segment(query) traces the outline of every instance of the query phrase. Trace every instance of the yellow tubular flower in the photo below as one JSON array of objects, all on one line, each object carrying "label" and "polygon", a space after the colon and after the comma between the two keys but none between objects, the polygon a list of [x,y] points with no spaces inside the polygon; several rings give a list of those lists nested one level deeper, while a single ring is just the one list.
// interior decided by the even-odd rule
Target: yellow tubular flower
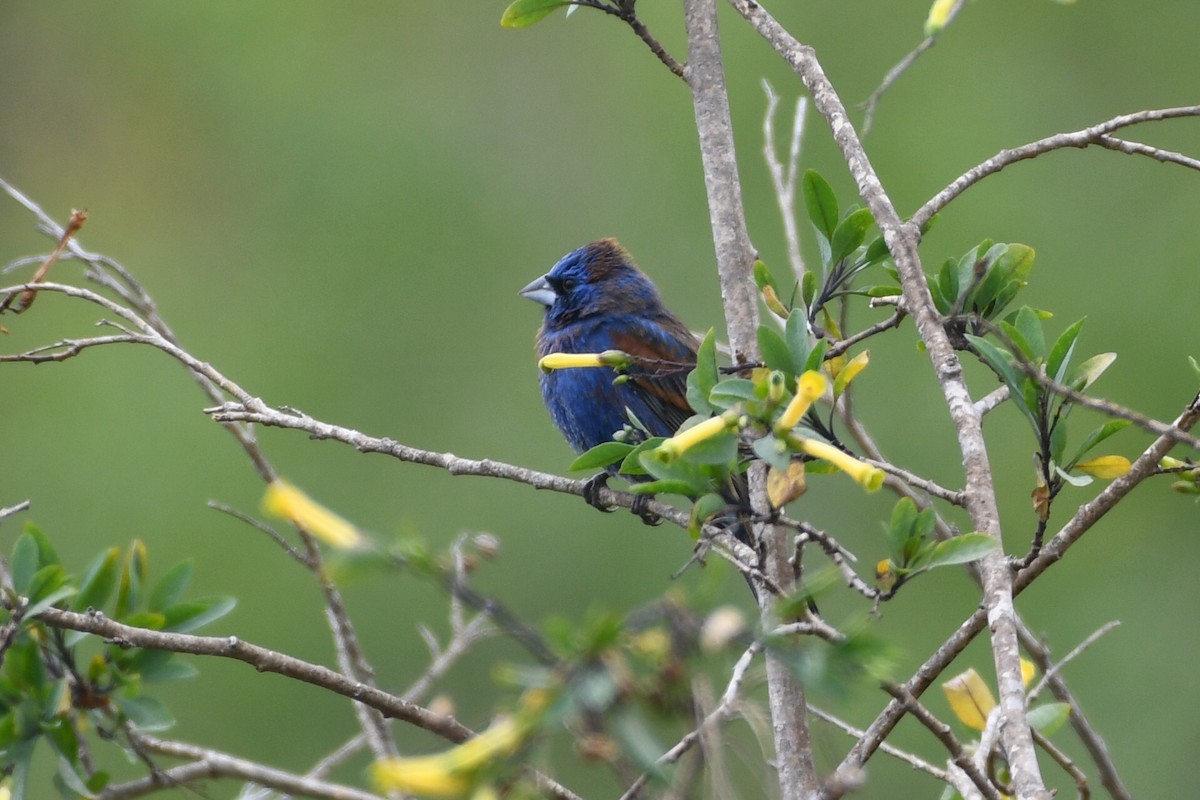
[{"label": "yellow tubular flower", "polygon": [[296,487],[281,479],[275,479],[268,487],[263,499],[262,507],[265,512],[275,516],[287,519],[304,528],[321,540],[334,547],[345,549],[361,546],[365,539],[356,527],[333,512],[317,503]]},{"label": "yellow tubular flower", "polygon": [[738,423],[739,413],[728,411],[721,415],[709,418],[665,441],[659,446],[658,450],[668,456],[675,457],[680,455],[692,447],[729,429]]},{"label": "yellow tubular flower", "polygon": [[796,394],[776,423],[776,431],[781,434],[795,427],[811,405],[824,393],[826,385],[826,377],[819,372],[810,370],[801,375],[797,381],[797,390]]},{"label": "yellow tubular flower", "polygon": [[629,356],[621,350],[609,350],[601,353],[551,353],[541,358],[538,363],[539,368],[546,372],[562,369],[573,368],[594,368],[607,366],[622,369],[627,367],[629,362]]},{"label": "yellow tubular flower", "polygon": [[800,449],[805,453],[811,456],[828,461],[836,467],[846,473],[862,486],[869,491],[874,491],[880,488],[885,476],[882,470],[862,462],[827,443],[811,439],[802,439],[799,444]]}]

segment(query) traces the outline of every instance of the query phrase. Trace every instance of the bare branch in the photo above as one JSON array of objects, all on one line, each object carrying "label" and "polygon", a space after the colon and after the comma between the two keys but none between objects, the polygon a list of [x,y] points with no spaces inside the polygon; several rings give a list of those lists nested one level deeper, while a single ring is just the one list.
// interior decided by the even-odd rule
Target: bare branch
[{"label": "bare branch", "polygon": [[154,772],[146,777],[108,787],[96,795],[97,800],[129,800],[162,790],[184,786],[204,779],[215,778],[227,778],[248,781],[295,795],[323,800],[383,800],[379,795],[270,767],[219,751],[185,743],[160,739],[144,734],[136,734],[136,744],[146,750],[170,756],[188,759],[189,763]]},{"label": "bare branch", "polygon": [[[876,110],[879,103],[883,96],[892,86],[916,61],[921,55],[936,43],[937,34],[926,36],[919,44],[888,71],[881,83],[861,106],[865,112],[862,127],[862,134],[864,138],[868,135],[873,123]],[[956,0],[948,11],[942,26],[942,30],[951,23],[964,5],[965,0]]]},{"label": "bare branch", "polygon": [[[701,740],[707,732],[714,729],[737,710],[738,695],[754,657],[763,649],[762,643],[756,640],[742,654],[732,669],[730,679],[718,705],[702,720],[700,724],[656,760],[655,766],[660,767],[677,762],[682,756]],[[652,772],[645,772],[622,794],[620,800],[632,800],[638,796],[650,778]]]},{"label": "bare branch", "polygon": [[1104,739],[1091,723],[1080,703],[1058,673],[1062,667],[1106,633],[1114,628],[1117,622],[1110,622],[1093,633],[1057,663],[1051,663],[1049,648],[1024,626],[1021,631],[1022,645],[1033,660],[1043,672],[1043,677],[1030,693],[1031,700],[1047,685],[1056,699],[1070,706],[1071,710],[1068,721],[1084,746],[1096,767],[1101,783],[1114,800],[1132,800],[1132,795],[1123,783]]},{"label": "bare branch", "polygon": [[802,257],[796,219],[796,188],[799,172],[798,163],[804,128],[805,113],[807,109],[807,98],[798,97],[792,124],[786,165],[780,161],[775,140],[775,117],[779,103],[779,97],[765,77],[761,82],[768,101],[763,122],[764,156],[772,182],[782,221],[788,257],[797,285],[801,284],[807,270]]},{"label": "bare branch", "polygon": [[[761,34],[795,71],[808,90],[816,109],[828,123],[862,197],[888,244],[901,279],[906,308],[913,317],[943,393],[957,435],[965,472],[965,506],[974,529],[1001,541],[1001,529],[986,441],[963,377],[962,366],[941,323],[928,288],[918,250],[919,227],[902,221],[868,158],[841,101],[811,48],[795,39],[761,5],[751,0],[730,0],[734,7]],[[978,562],[983,584],[983,601],[988,613],[1001,707],[1004,713],[1001,727],[1017,795],[1030,798],[1048,798],[1025,715],[1024,690],[1021,680],[1012,580],[1002,547],[998,547]]]},{"label": "bare branch", "polygon": [[31,505],[30,500],[25,500],[9,507],[0,507],[0,521],[2,521],[8,517],[29,509]]},{"label": "bare branch", "polygon": [[939,740],[947,750],[953,764],[965,773],[982,796],[988,800],[1000,800],[1000,793],[984,773],[980,771],[954,735],[949,725],[940,721],[929,711],[904,687],[886,683],[884,689],[905,706],[907,710]]},{"label": "bare branch", "polygon": [[[1004,150],[967,171],[924,204],[911,218],[911,224],[922,227],[952,200],[975,183],[1011,164],[1065,148],[1081,148],[1097,145],[1121,151],[1154,156],[1160,160],[1185,163],[1171,157],[1159,157],[1177,155],[1140,145],[1127,149],[1117,145],[1108,135],[1116,130],[1141,123],[1176,118],[1200,116],[1200,105],[1140,111],[1118,116],[1104,122],[1073,132],[1056,134],[1018,147]],[[1194,159],[1186,159],[1185,166],[1193,167]]]},{"label": "bare branch", "polygon": [[275,673],[340,694],[392,717],[429,731],[454,743],[460,743],[474,735],[473,731],[454,720],[348,677],[325,667],[244,641],[235,636],[217,637],[168,632],[136,627],[114,621],[95,611],[80,613],[49,607],[36,617],[51,627],[75,630],[96,635],[123,647],[137,647],[206,656],[213,656],[245,662],[260,672]]}]

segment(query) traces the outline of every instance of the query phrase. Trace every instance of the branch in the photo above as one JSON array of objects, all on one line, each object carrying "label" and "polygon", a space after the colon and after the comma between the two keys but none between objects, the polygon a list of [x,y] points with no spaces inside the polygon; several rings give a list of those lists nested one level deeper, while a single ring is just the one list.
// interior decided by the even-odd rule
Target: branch
[{"label": "branch", "polygon": [[911,218],[911,223],[919,228],[924,226],[931,217],[973,184],[1013,163],[1029,159],[1063,148],[1083,148],[1096,145],[1125,152],[1152,156],[1159,160],[1183,164],[1200,170],[1200,162],[1144,145],[1131,143],[1129,148],[1120,145],[1118,140],[1107,135],[1113,131],[1139,123],[1176,118],[1200,116],[1200,105],[1189,106],[1141,111],[1118,116],[1093,126],[1072,132],[1056,134],[1015,148],[1003,150],[992,157],[970,169],[939,192],[922,206]]},{"label": "branch", "polygon": [[[654,767],[659,768],[676,762],[708,733],[736,711],[739,692],[755,655],[763,650],[763,643],[755,640],[742,654],[732,668],[730,679],[718,705],[706,716],[696,728],[687,734],[655,761]],[[621,795],[620,800],[632,800],[638,796],[652,775],[653,771],[646,771]]]},{"label": "branch", "polygon": [[[932,34],[925,37],[919,44],[888,71],[881,83],[861,106],[864,111],[862,130],[863,138],[867,136],[872,126],[876,109],[882,97],[891,87],[916,61],[919,57],[936,43],[937,34]],[[965,0],[956,0],[949,10],[941,26],[942,31],[955,18],[965,3]]]},{"label": "branch", "polygon": [[[918,252],[919,226],[903,222],[887,195],[832,84],[828,80],[812,48],[799,42],[754,0],[731,0],[732,4],[794,69],[807,88],[816,108],[829,125],[863,199],[884,236],[900,275],[907,310],[913,317],[943,393],[957,436],[966,475],[964,497],[973,528],[990,536],[1002,545],[1000,523],[991,471],[981,425],[962,375],[962,366],[949,341],[931,298]],[[1011,576],[1001,545],[980,561],[985,606],[989,619],[1002,718],[1001,729],[1017,794],[1024,798],[1047,798],[1025,712],[1025,697],[1021,679]]]},{"label": "branch", "polygon": [[396,718],[433,733],[457,744],[472,737],[474,732],[452,718],[443,716],[322,666],[244,641],[235,636],[217,637],[168,632],[130,626],[110,619],[96,611],[81,613],[51,608],[38,613],[37,618],[50,627],[74,630],[99,636],[121,647],[134,647],[232,659],[249,664],[258,671],[278,674],[331,691],[377,710],[389,717]]},{"label": "branch", "polygon": [[895,698],[943,744],[950,756],[952,763],[965,773],[982,796],[988,800],[1000,800],[1000,794],[985,774],[981,772],[963,749],[948,725],[940,721],[909,692],[900,686],[885,683],[884,689]]},{"label": "branch", "polygon": [[[688,43],[688,65],[686,77],[692,96],[725,317],[735,366],[759,360],[757,341],[758,299],[752,274],[755,252],[746,227],[719,34],[716,0],[684,0],[684,12]],[[818,789],[803,687],[793,670],[776,654],[768,652],[766,660],[768,695],[775,744],[778,778],[784,800],[801,800]],[[762,557],[759,565],[766,576],[787,592],[796,580],[789,558],[791,552],[788,531],[782,526],[769,522],[755,525],[753,538]],[[771,510],[766,491],[766,465],[755,461],[748,473],[752,511],[761,519],[768,519]],[[757,591],[760,613],[765,624],[773,616],[774,596],[768,591]]]},{"label": "branch", "polygon": [[[1091,501],[1080,508],[1075,515],[1046,545],[1036,559],[1016,577],[1014,590],[1018,595],[1042,573],[1062,557],[1066,550],[1144,480],[1156,473],[1158,461],[1172,448],[1173,440],[1167,437],[1159,437],[1133,463],[1129,472],[1112,482]],[[982,609],[976,611],[926,660],[903,686],[915,697],[919,697],[987,624],[987,613]],[[852,775],[857,774],[894,728],[905,712],[903,704],[893,699],[877,717],[839,765],[837,772]],[[1200,420],[1200,395],[1198,395],[1180,415],[1175,424],[1180,430],[1188,430]],[[833,798],[841,795],[826,792],[822,797]]]},{"label": "branch", "polygon": [[1030,702],[1047,685],[1056,699],[1069,705],[1071,709],[1068,721],[1087,750],[1095,765],[1102,785],[1107,789],[1113,800],[1132,800],[1132,796],[1121,780],[1104,739],[1091,724],[1078,701],[1058,673],[1069,662],[1102,636],[1113,629],[1118,623],[1114,621],[1107,624],[1091,634],[1058,662],[1051,663],[1049,649],[1023,625],[1021,632],[1023,646],[1044,674],[1041,680],[1030,692]]},{"label": "branch", "polygon": [[215,750],[184,743],[160,739],[143,734],[137,734],[135,740],[138,747],[165,755],[189,759],[189,763],[154,772],[146,777],[108,787],[96,795],[97,800],[129,800],[163,789],[179,788],[206,778],[229,778],[252,782],[295,795],[326,800],[383,800],[379,795],[270,767]]},{"label": "branch", "polygon": [[801,254],[795,209],[796,186],[799,173],[798,165],[808,98],[798,97],[791,129],[786,166],[778,157],[774,131],[774,122],[780,98],[765,77],[761,83],[768,100],[763,122],[764,157],[771,179],[783,226],[789,261],[798,287],[802,282],[807,270]]}]

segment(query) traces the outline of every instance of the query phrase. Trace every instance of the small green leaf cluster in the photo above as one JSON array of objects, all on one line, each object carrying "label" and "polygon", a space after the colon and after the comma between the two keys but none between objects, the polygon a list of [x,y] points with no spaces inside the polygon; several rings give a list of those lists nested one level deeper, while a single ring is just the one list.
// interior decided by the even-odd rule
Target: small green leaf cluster
[{"label": "small green leaf cluster", "polygon": [[[1048,518],[1050,502],[1065,482],[1075,485],[1089,484],[1093,476],[1114,478],[1128,468],[1128,461],[1117,455],[1086,462],[1082,460],[1094,447],[1130,424],[1126,419],[1110,420],[1095,428],[1068,454],[1066,421],[1075,404],[1071,397],[1055,391],[1044,379],[1080,393],[1092,385],[1116,359],[1116,353],[1098,354],[1072,365],[1076,344],[1084,323],[1082,319],[1071,325],[1051,343],[1047,340],[1042,324],[1043,313],[1024,306],[993,327],[992,339],[967,334],[966,339],[977,354],[1000,378],[1009,391],[1010,400],[1032,426],[1037,442],[1038,485],[1033,499],[1040,518]],[[1088,474],[1072,475],[1070,471],[1078,469]]]},{"label": "small green leaf cluster", "polygon": [[876,566],[877,578],[889,594],[894,594],[904,582],[933,568],[970,562],[981,558],[998,547],[998,542],[992,537],[980,532],[965,533],[940,541],[934,539],[935,514],[932,508],[918,510],[913,500],[907,497],[897,501],[885,530],[891,556]]},{"label": "small green leaf cluster", "polygon": [[802,306],[807,323],[815,328],[819,316],[823,318],[822,326],[838,335],[834,314],[830,313],[829,306],[833,301],[856,295],[873,297],[898,294],[900,290],[896,285],[880,285],[855,289],[853,285],[854,279],[869,267],[884,263],[890,255],[882,235],[878,235],[865,245],[867,234],[875,223],[869,209],[852,206],[842,215],[835,194],[826,180],[817,171],[809,169],[803,177],[802,188],[806,209],[813,228],[822,266],[820,278],[814,271],[806,271],[796,298],[796,286],[785,292],[763,262],[755,264],[755,279],[769,309],[778,316],[790,320],[794,309]]},{"label": "small green leaf cluster", "polygon": [[31,523],[15,541],[10,562],[13,587],[5,590],[0,618],[6,639],[0,683],[0,768],[12,775],[12,798],[29,797],[30,765],[35,749],[42,740],[54,751],[57,771],[52,781],[64,797],[88,797],[106,786],[108,774],[84,768],[82,733],[87,730],[114,731],[126,725],[145,731],[163,730],[174,723],[167,708],[143,691],[144,684],[193,676],[196,669],[170,652],[121,647],[114,642],[95,649],[96,640],[82,633],[47,627],[37,617],[52,607],[81,612],[107,610],[110,617],[128,625],[175,632],[191,631],[226,614],[234,605],[232,598],[183,599],[193,570],[190,562],[179,563],[152,585],[147,585],[148,557],[145,545],[135,540],[126,551],[114,547],[98,555],[78,580],[66,571],[48,538]]},{"label": "small green leaf cluster", "polygon": [[950,320],[947,331],[953,336],[960,336],[965,330],[978,335],[986,330],[986,323],[995,319],[1027,284],[1035,253],[1031,247],[1023,244],[994,243],[990,240],[985,240],[957,259],[951,258],[944,262],[935,278],[927,276],[928,286],[937,310]]}]

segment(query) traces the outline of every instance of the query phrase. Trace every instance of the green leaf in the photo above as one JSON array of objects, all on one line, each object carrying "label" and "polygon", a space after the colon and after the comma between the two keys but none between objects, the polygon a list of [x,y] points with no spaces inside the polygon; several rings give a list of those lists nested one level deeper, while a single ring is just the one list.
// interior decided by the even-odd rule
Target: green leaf
[{"label": "green leaf", "polygon": [[775,291],[776,295],[782,297],[780,288],[774,277],[765,263],[760,259],[756,259],[753,265],[753,272],[754,278],[757,288],[761,291],[769,286]]},{"label": "green leaf", "polygon": [[189,584],[194,568],[194,562],[189,559],[179,563],[170,569],[156,585],[152,591],[148,600],[148,609],[152,611],[162,611],[178,602]]},{"label": "green leaf", "polygon": [[68,789],[82,797],[87,798],[96,797],[88,788],[83,778],[67,757],[60,755],[58,759],[58,768],[57,775]]},{"label": "green leaf", "polygon": [[1012,362],[1012,355],[980,337],[966,334],[965,338],[972,344],[983,360],[997,372],[1003,382],[1010,388],[1010,398],[1036,427],[1037,423],[1030,409],[1025,400],[1024,393],[1023,379],[1017,372]]},{"label": "green leaf", "polygon": [[1027,720],[1030,726],[1045,736],[1051,736],[1067,722],[1071,711],[1071,706],[1066,703],[1046,703],[1030,709],[1027,713]]},{"label": "green leaf", "polygon": [[824,362],[825,353],[828,349],[829,345],[828,339],[821,339],[810,351],[803,371],[820,371]]},{"label": "green leaf", "polygon": [[1057,382],[1062,382],[1069,364],[1077,338],[1086,319],[1080,319],[1068,328],[1060,335],[1051,349],[1046,361],[1046,372],[1051,379]]},{"label": "green leaf", "polygon": [[810,270],[805,273],[802,280],[801,291],[801,298],[806,308],[811,308],[815,296],[817,279],[815,274]]},{"label": "green leaf", "polygon": [[[641,455],[639,460],[644,469],[657,480],[649,483],[632,485],[629,490],[634,493],[651,493],[666,492],[690,495],[700,495],[709,491],[711,483],[709,474],[701,465],[682,458],[669,458],[659,451],[649,451]],[[652,489],[646,488],[661,483],[674,484],[669,488],[656,487]]]},{"label": "green leaf", "polygon": [[168,609],[164,614],[164,629],[176,632],[190,632],[225,616],[237,606],[237,598],[220,596],[200,598],[183,605]]},{"label": "green leaf", "polygon": [[791,360],[791,374],[798,375],[804,371],[810,348],[807,324],[804,314],[794,313],[788,319],[785,326],[785,337]]},{"label": "green leaf", "polygon": [[757,399],[755,384],[748,379],[736,378],[727,378],[716,384],[710,394],[709,398],[711,403],[722,409],[726,409],[738,403]]},{"label": "green leaf", "polygon": [[1089,475],[1073,475],[1068,473],[1061,467],[1056,466],[1055,471],[1058,476],[1071,485],[1078,487],[1084,487],[1094,482],[1094,478]]},{"label": "green leaf", "polygon": [[862,208],[855,211],[848,215],[835,229],[832,236],[830,246],[831,250],[830,263],[835,264],[852,254],[863,243],[867,231],[873,223],[873,217],[869,209]]},{"label": "green leaf", "polygon": [[794,367],[790,350],[783,338],[776,330],[767,325],[760,325],[757,332],[757,338],[764,362],[769,368],[778,370],[794,376]]},{"label": "green leaf", "polygon": [[623,459],[634,449],[634,445],[622,442],[611,441],[602,443],[591,448],[576,458],[569,467],[569,471],[580,471],[601,469]]},{"label": "green leaf", "polygon": [[864,265],[870,265],[882,260],[890,255],[890,252],[883,236],[879,234],[868,246],[864,254],[863,261]]},{"label": "green leaf", "polygon": [[894,506],[887,530],[887,535],[893,554],[899,560],[917,517],[917,509],[914,501],[910,498],[905,497],[900,499]]},{"label": "green leaf", "polygon": [[921,566],[926,569],[949,565],[966,563],[977,560],[998,548],[999,544],[993,537],[981,532],[970,532],[936,543],[928,559]]},{"label": "green leaf", "polygon": [[709,488],[707,483],[698,484],[683,480],[669,479],[661,479],[647,482],[630,485],[629,492],[633,494],[675,494],[689,496],[704,492]]},{"label": "green leaf", "polygon": [[719,379],[719,371],[716,358],[715,330],[711,327],[697,349],[696,367],[687,375],[687,399],[692,409],[698,414],[711,414],[714,410],[708,398],[713,388]]},{"label": "green leaf", "polygon": [[1069,387],[1078,391],[1084,391],[1100,377],[1116,359],[1117,353],[1110,352],[1096,355],[1086,360],[1070,373],[1067,383]]},{"label": "green leaf", "polygon": [[26,522],[23,527],[24,532],[31,537],[36,542],[38,549],[38,559],[39,567],[60,563],[58,556],[52,544],[43,532],[32,522]]},{"label": "green leaf", "polygon": [[141,670],[140,674],[142,683],[158,683],[173,680],[187,679],[199,675],[199,670],[191,663],[175,657]]},{"label": "green leaf", "polygon": [[703,524],[727,507],[728,503],[720,494],[710,492],[703,495],[696,500],[691,509],[689,524],[689,532],[694,538],[698,538],[701,528]]},{"label": "green leaf", "polygon": [[1037,361],[1043,359],[1045,352],[1045,346],[1044,335],[1041,322],[1035,311],[1027,306],[1024,306],[1017,312],[1015,326],[1021,333],[1029,348],[1028,358],[1032,361]]},{"label": "green leaf", "polygon": [[571,4],[566,0],[516,0],[507,7],[503,13],[500,23],[502,27],[515,29],[527,27],[541,20],[560,7]]},{"label": "green leaf", "polygon": [[791,460],[791,453],[784,443],[771,433],[756,440],[752,446],[753,452],[770,465],[782,470],[786,470]]},{"label": "green leaf", "polygon": [[811,221],[816,229],[827,241],[831,241],[840,215],[836,197],[831,187],[817,171],[810,169],[805,172],[802,181],[802,190],[806,207]]},{"label": "green leaf", "polygon": [[144,695],[139,695],[134,697],[117,697],[117,704],[120,710],[133,725],[137,729],[141,731],[159,731],[167,729],[173,726],[175,721],[169,710],[162,703],[155,699]]},{"label": "green leaf", "polygon": [[[75,587],[67,585],[55,589],[31,604],[25,611],[26,616],[31,617],[35,616],[46,609],[75,594]],[[48,569],[61,569],[60,565],[51,565]]]},{"label": "green leaf", "polygon": [[27,532],[21,534],[15,542],[11,562],[11,571],[14,590],[21,595],[28,595],[29,586],[39,567],[39,557],[37,541]]},{"label": "green leaf", "polygon": [[80,584],[79,591],[73,604],[74,609],[82,611],[91,608],[100,609],[107,601],[117,581],[121,552],[119,548],[113,547],[98,555],[88,567]]},{"label": "green leaf", "polygon": [[623,475],[644,475],[648,473],[640,466],[639,458],[642,453],[656,448],[666,439],[663,437],[652,437],[637,445],[634,449],[627,454],[617,471]]},{"label": "green leaf", "polygon": [[1073,457],[1065,468],[1070,469],[1088,452],[1098,444],[1131,424],[1130,420],[1119,419],[1107,422],[1095,429],[1086,437]]}]

